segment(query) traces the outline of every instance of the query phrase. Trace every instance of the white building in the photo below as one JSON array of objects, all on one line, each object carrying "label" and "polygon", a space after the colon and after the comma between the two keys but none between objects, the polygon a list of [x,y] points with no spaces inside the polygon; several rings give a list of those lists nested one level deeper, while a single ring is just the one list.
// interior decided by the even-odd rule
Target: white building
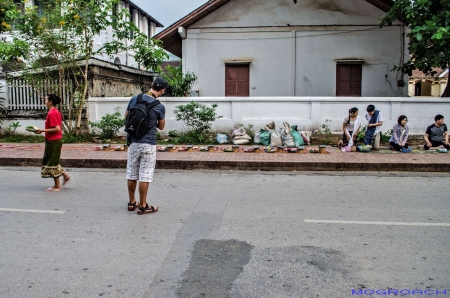
[{"label": "white building", "polygon": [[164,49],[182,58],[184,70],[194,71],[199,79],[195,88],[201,96],[358,96],[367,97],[398,97],[407,96],[407,76],[390,70],[407,59],[405,25],[398,21],[391,26],[379,28],[380,21],[391,2],[387,0],[337,0],[331,1],[319,0],[313,1],[299,0],[297,4],[290,0],[211,0],[155,36],[164,42]]},{"label": "white building", "polygon": [[[150,38],[154,36],[157,27],[163,27],[163,25],[143,10],[130,1],[128,0],[122,0],[118,6],[118,9],[125,9],[129,11],[130,19],[139,30]],[[134,54],[131,52],[123,52],[115,56],[97,56],[93,57],[105,61],[132,67],[138,68],[138,66],[134,59]],[[99,49],[106,42],[111,42],[113,39],[113,28],[110,28],[95,38],[94,46],[94,50]],[[42,4],[39,0],[24,1],[25,7],[37,6],[39,11]],[[3,32],[0,36],[0,40],[8,41],[12,39],[11,35]]]}]

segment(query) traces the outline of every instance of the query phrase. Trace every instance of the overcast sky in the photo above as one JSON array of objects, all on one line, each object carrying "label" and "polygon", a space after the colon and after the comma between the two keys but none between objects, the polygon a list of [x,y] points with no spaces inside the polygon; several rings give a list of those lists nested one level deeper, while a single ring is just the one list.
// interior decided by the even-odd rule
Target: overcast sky
[{"label": "overcast sky", "polygon": [[[209,0],[130,0],[135,4],[154,18],[162,24],[164,25],[164,29],[185,16],[208,1]],[[157,28],[157,33],[161,31],[161,28]]]}]

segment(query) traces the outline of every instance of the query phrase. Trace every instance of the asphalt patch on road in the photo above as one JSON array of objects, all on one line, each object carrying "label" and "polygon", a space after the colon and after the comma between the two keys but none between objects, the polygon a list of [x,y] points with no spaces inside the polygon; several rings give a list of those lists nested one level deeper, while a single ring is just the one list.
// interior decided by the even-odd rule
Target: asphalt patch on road
[{"label": "asphalt patch on road", "polygon": [[241,273],[245,265],[249,262],[253,246],[245,242],[234,240],[223,241],[209,240],[204,239],[196,242],[193,249],[189,267],[183,275],[176,293],[177,297],[229,297],[233,283]]},{"label": "asphalt patch on road", "polygon": [[335,250],[318,247],[308,247],[291,247],[257,248],[253,250],[250,262],[244,267],[244,271],[234,283],[230,297],[300,297],[307,298],[312,297],[316,298],[343,297],[349,297],[353,288],[358,289],[363,282],[357,273],[358,271],[353,264],[345,254]]}]

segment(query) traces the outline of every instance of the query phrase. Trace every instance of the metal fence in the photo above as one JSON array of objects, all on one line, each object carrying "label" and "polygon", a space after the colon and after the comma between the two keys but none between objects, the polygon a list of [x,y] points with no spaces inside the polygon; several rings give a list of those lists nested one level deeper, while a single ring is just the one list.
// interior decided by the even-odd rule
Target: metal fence
[{"label": "metal fence", "polygon": [[46,109],[44,98],[47,94],[54,93],[60,96],[62,101],[61,106],[63,106],[69,101],[74,91],[74,82],[71,80],[64,80],[62,88],[62,94],[58,94],[59,84],[58,80],[52,79],[47,80],[38,88],[34,87],[26,80],[22,78],[15,78],[7,82],[8,101],[7,106],[9,110],[41,110]]}]

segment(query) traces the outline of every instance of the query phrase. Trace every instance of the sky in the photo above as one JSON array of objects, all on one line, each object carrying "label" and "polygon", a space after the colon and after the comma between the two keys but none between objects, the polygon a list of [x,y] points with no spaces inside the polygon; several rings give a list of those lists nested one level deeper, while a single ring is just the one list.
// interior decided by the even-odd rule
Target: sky
[{"label": "sky", "polygon": [[157,28],[157,33],[166,28],[202,5],[209,0],[130,0],[135,4],[154,18],[162,24],[164,25],[164,28]]}]

